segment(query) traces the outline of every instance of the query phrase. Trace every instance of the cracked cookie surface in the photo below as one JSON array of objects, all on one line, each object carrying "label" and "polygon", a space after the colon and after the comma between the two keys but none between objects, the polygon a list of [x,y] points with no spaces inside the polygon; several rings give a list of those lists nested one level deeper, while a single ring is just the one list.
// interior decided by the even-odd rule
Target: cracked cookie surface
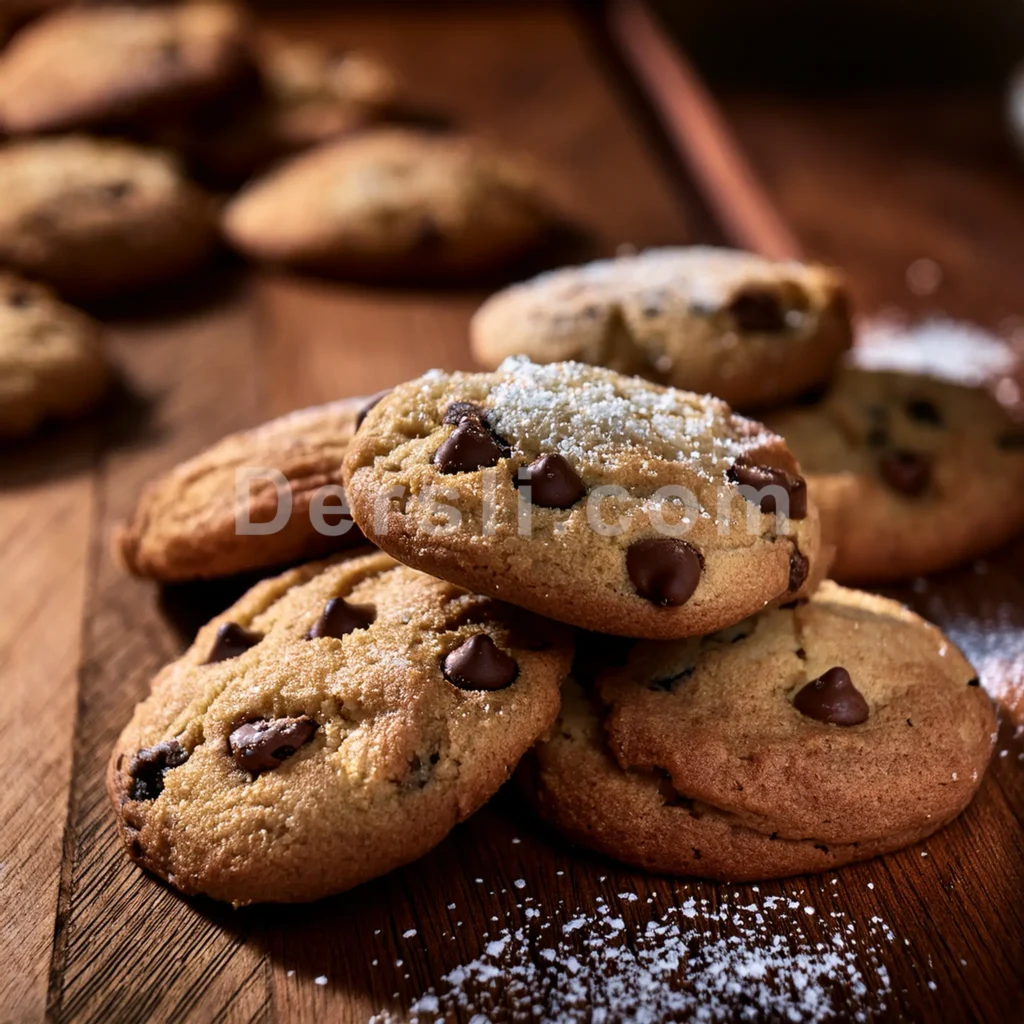
[{"label": "cracked cookie surface", "polygon": [[[224,576],[323,555],[362,539],[350,518],[330,511],[339,506],[342,460],[367,399],[355,397],[293,412],[252,429],[231,435],[147,485],[131,518],[116,530],[113,547],[118,558],[133,574],[167,582]],[[266,468],[282,475],[291,496],[291,512],[274,533],[239,534],[236,519],[236,492],[239,471]],[[273,523],[279,511],[276,481],[263,473],[248,484],[247,519],[253,523]],[[311,515],[318,494],[322,503],[321,515],[330,534],[320,533]]]},{"label": "cracked cookie surface", "polygon": [[965,384],[924,374],[872,368],[873,355],[855,350],[849,364],[840,371],[828,392],[815,404],[767,413],[764,421],[786,438],[804,470],[810,494],[821,514],[823,537],[837,549],[830,574],[843,583],[879,583],[935,572],[979,556],[1012,538],[1024,528],[1024,423],[1010,415],[982,383]]},{"label": "cracked cookie surface", "polygon": [[[758,423],[734,415],[723,402],[577,363],[537,365],[519,357],[488,374],[434,372],[394,388],[369,411],[345,458],[345,484],[354,520],[374,543],[417,568],[562,621],[603,632],[666,638],[711,632],[811,586],[820,567],[816,510],[806,499],[798,465],[783,441]],[[790,504],[791,518],[783,524],[771,500],[747,501],[740,487],[771,488]]]},{"label": "cracked cookie surface", "polygon": [[518,772],[522,789],[547,820],[576,841],[653,870],[733,880],[747,880],[822,870],[898,848],[927,836],[957,816],[973,798],[991,755],[996,726],[992,705],[969,664],[940,631],[895,602],[826,582],[807,602],[768,611],[713,636],[669,643],[639,642],[589,684],[567,683],[559,723]]},{"label": "cracked cookie surface", "polygon": [[222,226],[230,242],[246,255],[259,260],[297,265],[326,273],[364,277],[434,277],[478,275],[523,255],[536,244],[551,222],[533,167],[474,138],[402,128],[377,128],[335,141],[300,155],[247,186],[225,209]]},{"label": "cracked cookie surface", "polygon": [[132,858],[186,893],[202,893],[234,903],[306,901],[349,888],[423,855],[491,796],[558,713],[559,689],[570,659],[569,639],[560,627],[397,564],[385,554],[371,553],[315,563],[263,582],[200,631],[188,653],[162,671],[118,741],[109,764],[108,785],[122,839]]},{"label": "cracked cookie surface", "polygon": [[0,437],[11,438],[28,435],[45,419],[68,417],[84,411],[100,399],[110,382],[111,370],[102,347],[99,325],[83,313],[61,302],[49,289],[10,273],[0,272]]},{"label": "cracked cookie surface", "polygon": [[183,273],[204,259],[216,241],[210,198],[181,174],[174,161],[164,153],[116,141],[78,136],[64,136],[16,142],[0,149],[0,261],[52,283],[63,294],[94,298],[139,287]]},{"label": "cracked cookie surface", "polygon": [[485,367],[493,368],[509,355],[523,354],[539,362],[576,360],[642,376],[683,389],[711,393],[738,407],[762,407],[791,399],[827,379],[852,336],[845,289],[838,273],[823,267],[792,262],[774,262],[750,253],[710,247],[663,248],[546,273],[495,294],[476,312],[470,328],[474,357]]}]

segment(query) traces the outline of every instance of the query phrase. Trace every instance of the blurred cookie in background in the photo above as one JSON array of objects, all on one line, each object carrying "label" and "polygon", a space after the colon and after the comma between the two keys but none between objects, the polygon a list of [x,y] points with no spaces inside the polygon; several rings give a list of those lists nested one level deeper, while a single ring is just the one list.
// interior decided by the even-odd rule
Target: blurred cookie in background
[{"label": "blurred cookie in background", "polygon": [[66,296],[97,298],[137,288],[181,274],[203,261],[217,241],[211,198],[181,174],[174,160],[161,152],[125,143],[79,136],[19,141],[0,149],[0,262],[50,282]]},{"label": "blurred cookie in background", "polygon": [[110,383],[111,371],[102,347],[100,326],[80,311],[60,301],[50,289],[12,273],[0,271],[0,438],[8,439],[27,436],[48,419],[69,417],[84,412],[100,399]]},{"label": "blurred cookie in background", "polygon": [[403,127],[383,127],[354,134],[302,154],[249,185],[226,206],[222,221],[224,233],[234,247],[253,259],[358,279],[447,281],[479,278],[526,255],[536,248],[556,220],[543,196],[538,173],[530,163],[476,138]]},{"label": "blurred cookie in background", "polygon": [[505,357],[522,354],[539,363],[575,360],[641,376],[682,389],[712,394],[739,408],[761,408],[791,399],[826,380],[853,339],[845,286],[839,273],[821,266],[766,259],[751,253],[707,246],[656,248],[639,254],[563,268],[510,287],[491,297],[476,313],[470,326],[473,355],[484,368],[495,369]]},{"label": "blurred cookie in background", "polygon": [[173,6],[139,8],[128,5],[68,8],[48,15],[21,29],[0,56],[0,126],[11,135],[69,130],[132,120],[198,103],[241,75],[247,63],[245,20],[239,8],[229,4],[199,2]]},{"label": "blurred cookie in background", "polygon": [[201,177],[219,184],[237,184],[281,158],[339,135],[366,126],[397,110],[401,85],[393,71],[373,54],[357,50],[337,50],[312,41],[293,41],[267,32],[254,38],[252,56],[255,72],[244,85],[176,122],[148,126],[154,140],[180,150]]},{"label": "blurred cookie in background", "polygon": [[765,414],[765,423],[786,438],[806,478],[809,494],[820,510],[823,537],[837,549],[830,575],[843,583],[874,584],[906,579],[952,567],[1000,546],[1024,529],[1024,421],[1001,401],[1007,388],[998,386],[1000,377],[1012,384],[1016,355],[994,338],[954,329],[939,322],[910,332],[886,332],[877,343],[855,347],[825,395],[811,398],[805,404]]}]

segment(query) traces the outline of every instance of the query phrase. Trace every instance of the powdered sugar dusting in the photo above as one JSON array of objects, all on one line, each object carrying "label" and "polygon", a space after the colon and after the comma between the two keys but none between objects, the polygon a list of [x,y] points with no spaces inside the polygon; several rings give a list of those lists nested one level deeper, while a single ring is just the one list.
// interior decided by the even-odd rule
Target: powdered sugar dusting
[{"label": "powdered sugar dusting", "polygon": [[687,463],[688,467],[710,479],[718,477],[757,440],[748,436],[746,421],[731,416],[726,405],[718,400],[660,387],[606,370],[570,362],[539,365],[524,357],[509,357],[499,368],[500,381],[491,389],[488,405],[490,422],[500,435],[516,439],[521,446],[537,450],[559,452],[576,465],[591,465],[610,469],[622,465],[625,457]]},{"label": "powdered sugar dusting", "polygon": [[[692,898],[659,912],[653,909],[639,928],[629,928],[613,906],[599,897],[596,912],[561,910],[526,928],[503,928],[477,958],[455,968],[409,1006],[407,1019],[422,1023],[456,1015],[483,1023],[499,1017],[544,1022],[649,1022],[686,1017],[701,1021],[778,1019],[796,1023],[837,1019],[864,1021],[885,1009],[891,982],[881,958],[882,945],[895,941],[893,931],[877,915],[866,925],[856,924],[839,911],[829,914],[830,923],[812,939],[805,930],[812,916],[803,901],[771,896],[743,904],[723,896],[714,902]],[[638,896],[629,892],[618,897],[635,907]],[[387,1012],[373,1019],[382,1024],[393,1019]]]},{"label": "powdered sugar dusting", "polygon": [[954,383],[976,386],[987,384],[992,385],[1018,370],[1019,358],[1014,345],[971,323],[944,318],[931,318],[909,325],[894,319],[876,319],[863,324],[858,334],[857,345],[850,357],[854,364],[862,369],[924,374]]}]

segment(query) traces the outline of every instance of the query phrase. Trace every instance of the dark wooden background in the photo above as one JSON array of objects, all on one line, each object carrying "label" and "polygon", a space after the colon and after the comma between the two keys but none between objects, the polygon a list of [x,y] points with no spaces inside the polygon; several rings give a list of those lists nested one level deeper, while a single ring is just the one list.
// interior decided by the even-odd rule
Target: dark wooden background
[{"label": "dark wooden background", "polygon": [[[465,327],[481,293],[373,290],[227,266],[184,289],[105,313],[126,391],[105,413],[5,452],[0,460],[0,666],[0,1021],[354,1021],[386,1009],[401,1019],[410,1003],[448,971],[480,954],[486,932],[523,923],[514,878],[557,919],[559,902],[593,912],[601,896],[657,890],[663,903],[792,894],[819,911],[801,924],[807,936],[828,935],[837,909],[864,930],[877,914],[896,936],[875,951],[892,979],[884,1020],[1017,1020],[1024,1016],[1024,752],[1006,714],[997,757],[975,803],[961,819],[922,846],[831,875],[749,887],[650,878],[564,846],[537,827],[505,793],[421,863],[346,895],[309,906],[234,911],[202,900],[184,900],[131,865],[118,847],[102,783],[110,745],[158,668],[182,649],[198,623],[233,597],[231,584],[160,590],[122,575],[109,559],[107,538],[145,481],[228,432],[304,404],[375,390],[433,366],[468,367]],[[861,309],[943,310],[994,327],[1021,310],[1020,249],[1024,233],[1024,173],[1003,138],[998,95],[961,93],[815,102],[739,93],[719,98],[769,195],[811,255],[847,267]],[[397,64],[421,103],[453,112],[465,125],[533,153],[550,168],[550,189],[568,214],[589,229],[593,255],[632,245],[724,240],[599,31],[567,5],[518,4],[425,11],[425,6],[265,16],[284,31],[374,48]],[[940,622],[952,623],[983,662],[986,685],[1024,711],[1024,543],[900,595]],[[935,259],[945,274],[936,293],[923,299],[907,290],[906,267],[919,256]],[[490,990],[496,1018],[526,1019],[502,982]],[[643,900],[618,908],[630,928],[642,928],[653,910]],[[862,963],[868,988],[878,985],[878,971]],[[847,1014],[872,1000],[848,994]]]}]

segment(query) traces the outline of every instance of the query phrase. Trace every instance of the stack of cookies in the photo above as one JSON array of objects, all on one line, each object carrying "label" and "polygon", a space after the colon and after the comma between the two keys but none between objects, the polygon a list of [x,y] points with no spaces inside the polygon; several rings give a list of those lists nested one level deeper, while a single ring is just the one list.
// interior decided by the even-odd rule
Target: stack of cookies
[{"label": "stack of cookies", "polygon": [[[489,373],[429,373],[365,402],[313,409],[225,441],[151,486],[117,539],[118,553],[132,571],[164,580],[216,575],[323,552],[324,534],[295,521],[326,516],[322,490],[343,485],[352,522],[328,506],[337,547],[358,537],[372,543],[264,580],[200,631],[189,652],[162,672],[115,746],[107,779],[122,838],[132,858],[181,889],[233,902],[308,900],[355,885],[424,854],[515,773],[518,788],[546,821],[574,841],[650,870],[740,880],[820,870],[894,849],[930,834],[961,812],[976,791],[991,754],[996,719],[972,669],[942,633],[895,602],[825,582],[831,547],[822,543],[817,496],[783,437],[715,398],[577,361],[536,362],[513,355]],[[212,492],[234,493],[237,469],[262,466],[265,479],[241,510],[247,523],[277,522],[276,532],[230,533],[237,509]],[[626,315],[583,312],[621,331]],[[775,267],[778,281],[801,272]]]}]

